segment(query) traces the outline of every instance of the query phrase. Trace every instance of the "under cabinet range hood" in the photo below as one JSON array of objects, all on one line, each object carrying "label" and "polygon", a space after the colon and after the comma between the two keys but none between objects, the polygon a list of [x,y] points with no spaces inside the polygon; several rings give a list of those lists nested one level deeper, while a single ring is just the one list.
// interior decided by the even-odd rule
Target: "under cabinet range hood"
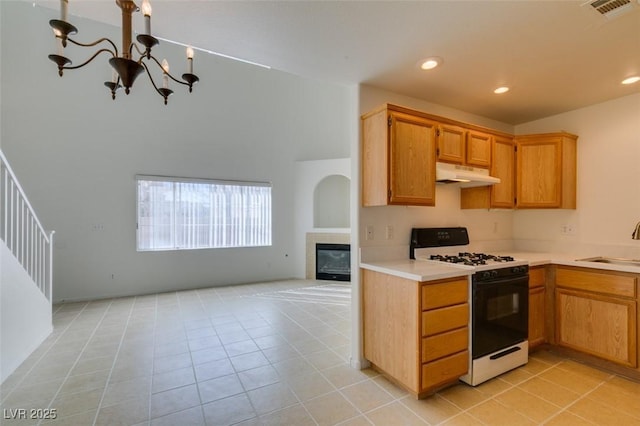
[{"label": "under cabinet range hood", "polygon": [[436,183],[456,183],[465,188],[472,187],[493,185],[502,182],[499,178],[493,177],[489,175],[489,171],[485,169],[440,162],[436,162]]}]

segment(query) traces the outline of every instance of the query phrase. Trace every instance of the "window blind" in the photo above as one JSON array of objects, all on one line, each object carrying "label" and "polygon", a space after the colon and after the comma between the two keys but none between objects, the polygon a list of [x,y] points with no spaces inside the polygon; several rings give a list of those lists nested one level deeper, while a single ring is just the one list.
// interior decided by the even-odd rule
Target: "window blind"
[{"label": "window blind", "polygon": [[228,181],[138,175],[137,179],[137,247],[139,251],[265,246],[272,245],[271,222],[271,184],[262,182]]}]

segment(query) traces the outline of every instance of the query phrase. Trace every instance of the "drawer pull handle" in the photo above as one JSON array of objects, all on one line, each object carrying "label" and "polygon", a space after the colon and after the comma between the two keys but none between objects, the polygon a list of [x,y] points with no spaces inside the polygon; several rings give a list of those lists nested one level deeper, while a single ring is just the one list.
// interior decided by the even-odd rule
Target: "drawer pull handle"
[{"label": "drawer pull handle", "polygon": [[516,346],[506,350],[498,353],[491,356],[490,357],[491,360],[495,360],[501,358],[510,354],[521,350],[521,347],[517,346]]}]

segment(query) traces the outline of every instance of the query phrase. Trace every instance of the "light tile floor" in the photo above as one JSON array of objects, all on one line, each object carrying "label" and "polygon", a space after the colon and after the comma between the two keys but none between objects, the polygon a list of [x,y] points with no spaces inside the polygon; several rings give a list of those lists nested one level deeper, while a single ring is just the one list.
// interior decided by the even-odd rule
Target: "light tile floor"
[{"label": "light tile floor", "polygon": [[[640,425],[640,384],[542,351],[533,355],[527,365],[474,388],[460,383],[424,400],[416,400],[372,370],[357,371],[348,367],[350,348],[350,294],[348,285],[309,281],[284,281],[66,304],[54,306],[54,332],[0,388],[1,425],[230,425],[449,425]],[[13,419],[23,408],[27,418],[55,408],[56,420]]]}]

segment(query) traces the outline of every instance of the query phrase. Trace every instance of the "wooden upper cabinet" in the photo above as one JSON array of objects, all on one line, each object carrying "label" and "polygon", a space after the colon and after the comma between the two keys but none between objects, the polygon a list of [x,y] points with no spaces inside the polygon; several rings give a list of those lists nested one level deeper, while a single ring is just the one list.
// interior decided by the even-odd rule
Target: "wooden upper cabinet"
[{"label": "wooden upper cabinet", "polygon": [[484,168],[489,168],[491,164],[491,147],[492,135],[475,130],[469,130],[463,127],[442,123],[438,125],[437,136],[437,159],[438,161]]},{"label": "wooden upper cabinet", "polygon": [[515,204],[515,179],[516,175],[515,158],[515,145],[513,139],[505,136],[499,136],[497,135],[492,137],[491,161],[490,175],[501,179],[501,183],[489,186],[466,188],[461,188],[461,208],[465,209],[480,208],[513,208]]},{"label": "wooden upper cabinet", "polygon": [[490,175],[501,179],[500,183],[489,187],[491,192],[491,207],[496,208],[513,208],[515,203],[515,182],[516,176],[515,153],[515,145],[513,139],[509,138],[496,136],[493,141],[492,160],[490,171]]},{"label": "wooden upper cabinet", "polygon": [[467,132],[466,153],[466,164],[472,166],[488,168],[492,165],[491,150],[493,136],[489,134],[471,130]]},{"label": "wooden upper cabinet", "polygon": [[516,136],[517,179],[516,208],[553,208],[576,209],[576,148],[577,136],[562,132],[556,133],[520,136]]},{"label": "wooden upper cabinet", "polygon": [[405,205],[422,205],[431,206],[435,205],[435,145],[436,123],[419,116],[412,114],[401,108],[395,108],[391,105],[362,116],[362,206],[374,206],[394,204]]},{"label": "wooden upper cabinet", "polygon": [[466,131],[464,128],[452,125],[444,124],[439,124],[437,131],[437,160],[439,161],[457,164],[464,164],[466,156]]}]

